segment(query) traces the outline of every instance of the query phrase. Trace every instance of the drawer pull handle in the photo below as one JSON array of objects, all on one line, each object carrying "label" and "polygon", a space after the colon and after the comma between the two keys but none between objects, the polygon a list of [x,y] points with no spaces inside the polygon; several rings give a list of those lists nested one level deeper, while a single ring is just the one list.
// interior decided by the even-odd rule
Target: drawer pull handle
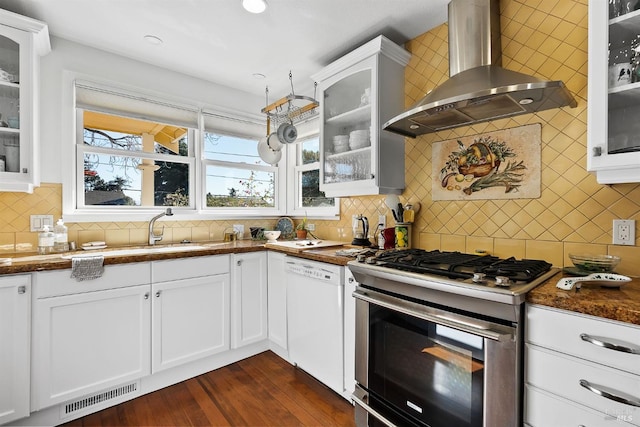
[{"label": "drawer pull handle", "polygon": [[640,401],[634,397],[622,392],[600,385],[595,385],[590,383],[586,380],[580,378],[579,383],[580,385],[590,391],[598,395],[613,401],[632,406],[640,407]]},{"label": "drawer pull handle", "polygon": [[584,333],[580,335],[581,340],[588,342],[597,346],[621,352],[640,355],[640,347],[636,347],[627,343],[610,338],[606,338],[591,336]]}]

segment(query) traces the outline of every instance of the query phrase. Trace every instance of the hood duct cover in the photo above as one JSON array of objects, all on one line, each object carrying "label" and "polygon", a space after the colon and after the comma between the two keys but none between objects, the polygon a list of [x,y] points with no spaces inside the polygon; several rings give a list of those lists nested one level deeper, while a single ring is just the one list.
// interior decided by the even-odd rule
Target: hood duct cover
[{"label": "hood duct cover", "polygon": [[567,106],[576,107],[577,103],[562,81],[548,81],[501,67],[499,8],[498,0],[452,0],[449,5],[449,41],[450,79],[430,92],[407,111],[390,120],[382,126],[386,130],[411,137],[480,122]]}]

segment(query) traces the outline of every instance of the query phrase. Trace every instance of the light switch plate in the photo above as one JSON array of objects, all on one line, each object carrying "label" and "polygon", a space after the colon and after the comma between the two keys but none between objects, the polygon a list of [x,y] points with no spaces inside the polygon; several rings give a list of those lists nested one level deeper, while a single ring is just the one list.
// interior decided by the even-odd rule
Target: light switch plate
[{"label": "light switch plate", "polygon": [[53,225],[54,227],[53,219],[53,215],[30,215],[30,232],[37,232],[42,231],[44,225],[48,225],[50,230],[53,231]]}]

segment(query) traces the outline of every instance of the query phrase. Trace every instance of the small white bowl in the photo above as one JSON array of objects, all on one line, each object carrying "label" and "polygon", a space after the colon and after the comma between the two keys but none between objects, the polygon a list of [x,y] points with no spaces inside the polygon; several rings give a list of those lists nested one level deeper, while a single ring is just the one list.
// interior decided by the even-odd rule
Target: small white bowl
[{"label": "small white bowl", "polygon": [[264,232],[264,236],[268,239],[268,243],[274,243],[279,238],[281,234],[281,230],[265,230]]}]

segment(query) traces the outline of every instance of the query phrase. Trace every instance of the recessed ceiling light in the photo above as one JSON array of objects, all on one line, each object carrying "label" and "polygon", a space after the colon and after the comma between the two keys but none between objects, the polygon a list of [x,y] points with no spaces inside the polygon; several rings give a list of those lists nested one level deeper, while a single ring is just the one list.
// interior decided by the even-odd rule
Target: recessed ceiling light
[{"label": "recessed ceiling light", "polygon": [[264,74],[260,73],[253,73],[253,77],[256,79],[263,79],[267,77]]},{"label": "recessed ceiling light", "polygon": [[249,12],[257,14],[260,13],[264,12],[266,10],[267,4],[265,0],[242,0],[242,7]]},{"label": "recessed ceiling light", "polygon": [[163,40],[156,36],[152,35],[145,35],[144,38],[148,43],[155,45],[159,45],[163,43]]}]

